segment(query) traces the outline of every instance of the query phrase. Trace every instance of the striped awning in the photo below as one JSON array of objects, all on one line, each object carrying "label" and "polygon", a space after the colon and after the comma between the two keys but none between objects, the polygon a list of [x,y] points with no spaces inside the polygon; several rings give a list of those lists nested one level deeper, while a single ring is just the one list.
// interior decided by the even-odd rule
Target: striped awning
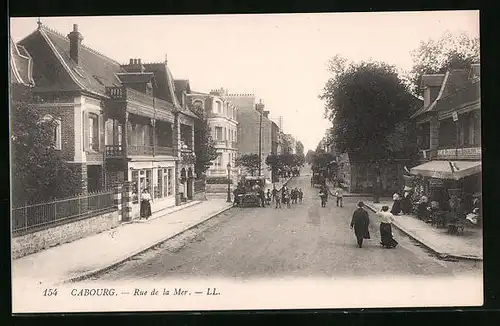
[{"label": "striped awning", "polygon": [[427,177],[456,180],[481,172],[481,161],[446,161],[437,160],[433,161],[430,161],[415,167],[411,168],[410,173],[414,175],[421,175]]}]

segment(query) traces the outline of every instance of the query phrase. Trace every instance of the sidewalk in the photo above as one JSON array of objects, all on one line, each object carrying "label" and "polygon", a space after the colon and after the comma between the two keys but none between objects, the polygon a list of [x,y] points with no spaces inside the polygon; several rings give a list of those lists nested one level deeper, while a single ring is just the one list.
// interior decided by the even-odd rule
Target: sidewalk
[{"label": "sidewalk", "polygon": [[[409,236],[434,252],[443,258],[448,257],[462,259],[483,260],[482,239],[482,231],[474,228],[466,228],[463,235],[453,235],[447,234],[447,229],[434,227],[412,216],[406,215],[398,215],[393,225]],[[375,212],[380,211],[381,207],[385,205],[392,207],[392,201],[386,200],[377,204],[370,202],[365,202],[365,205],[371,210]]]},{"label": "sidewalk", "polygon": [[[367,193],[354,193],[348,192],[344,190],[343,195],[343,197],[373,197],[373,194]],[[334,196],[334,189],[338,188],[334,183],[328,180],[326,180],[326,181],[330,195]]]},{"label": "sidewalk", "polygon": [[189,205],[183,209],[172,212],[168,215],[158,216],[151,220],[125,223],[114,229],[58,246],[33,254],[12,261],[12,273],[13,287],[28,287],[34,283],[55,283],[83,277],[115,265],[176,235],[232,207],[232,205],[222,200],[216,199]]}]

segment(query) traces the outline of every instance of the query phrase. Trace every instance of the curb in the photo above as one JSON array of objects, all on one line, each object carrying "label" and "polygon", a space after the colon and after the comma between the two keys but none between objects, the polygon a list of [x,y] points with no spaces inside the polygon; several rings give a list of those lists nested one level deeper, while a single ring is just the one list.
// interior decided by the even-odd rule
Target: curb
[{"label": "curb", "polygon": [[79,281],[89,278],[95,275],[110,269],[118,265],[134,256],[142,253],[156,246],[161,243],[166,241],[183,233],[226,211],[234,207],[231,205],[220,210],[197,222],[183,230],[173,235],[169,235],[161,240],[155,241],[155,243],[146,245],[144,247],[122,256],[111,263],[104,267],[100,267],[77,276],[72,277],[64,280],[60,282],[61,284]]},{"label": "curb", "polygon": [[[161,210],[154,213],[152,215],[147,221],[151,221],[161,217],[169,215],[183,210],[187,208],[195,206],[202,203],[202,201],[193,201],[188,203],[187,203],[174,207],[178,207],[178,209],[173,209],[169,212],[168,212],[161,214]],[[139,219],[137,218],[130,221],[124,222],[122,222],[119,226],[136,223],[138,223]]]},{"label": "curb", "polygon": [[[429,244],[425,243],[425,241],[419,237],[410,233],[402,227],[397,225],[394,223],[392,225],[405,234],[409,237],[425,247],[437,255],[438,258],[444,260],[448,258],[476,261],[483,261],[483,259],[475,256],[470,256],[450,254],[441,252],[433,246]],[[365,203],[365,206],[369,208],[372,212],[376,213],[378,211],[369,204]]]}]

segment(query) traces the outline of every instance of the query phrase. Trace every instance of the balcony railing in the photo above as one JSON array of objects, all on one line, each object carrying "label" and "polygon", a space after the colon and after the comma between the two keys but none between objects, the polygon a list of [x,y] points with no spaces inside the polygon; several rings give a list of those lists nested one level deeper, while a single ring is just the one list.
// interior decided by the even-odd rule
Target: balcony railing
[{"label": "balcony railing", "polygon": [[436,150],[427,149],[425,150],[420,150],[420,158],[423,160],[431,160],[436,158]]},{"label": "balcony railing", "polygon": [[174,150],[173,152],[173,147],[156,146],[155,149],[155,155],[168,155],[173,156]]},{"label": "balcony railing", "polygon": [[151,96],[133,89],[124,87],[106,87],[106,93],[111,99],[120,100],[129,100],[152,106],[154,102],[157,109],[172,110],[174,105],[166,101],[158,98],[154,98]]},{"label": "balcony railing", "polygon": [[119,158],[123,157],[123,146],[121,145],[106,145],[105,148],[105,157],[108,158]]},{"label": "balcony railing", "polygon": [[127,148],[127,153],[129,156],[133,155],[152,156],[153,154],[153,146],[141,145],[142,146],[133,145],[129,145]]},{"label": "balcony railing", "polygon": [[224,140],[214,140],[214,144],[220,146],[226,146],[227,144],[228,143]]}]

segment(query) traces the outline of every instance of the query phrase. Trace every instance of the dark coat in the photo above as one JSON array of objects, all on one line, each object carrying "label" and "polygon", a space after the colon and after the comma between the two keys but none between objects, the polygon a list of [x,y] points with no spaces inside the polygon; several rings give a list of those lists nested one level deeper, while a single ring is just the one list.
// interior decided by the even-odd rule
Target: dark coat
[{"label": "dark coat", "polygon": [[369,222],[369,217],[367,212],[362,208],[359,208],[354,212],[351,223],[351,227],[354,227],[354,231],[357,237],[359,238],[370,239],[369,228],[368,230]]}]

